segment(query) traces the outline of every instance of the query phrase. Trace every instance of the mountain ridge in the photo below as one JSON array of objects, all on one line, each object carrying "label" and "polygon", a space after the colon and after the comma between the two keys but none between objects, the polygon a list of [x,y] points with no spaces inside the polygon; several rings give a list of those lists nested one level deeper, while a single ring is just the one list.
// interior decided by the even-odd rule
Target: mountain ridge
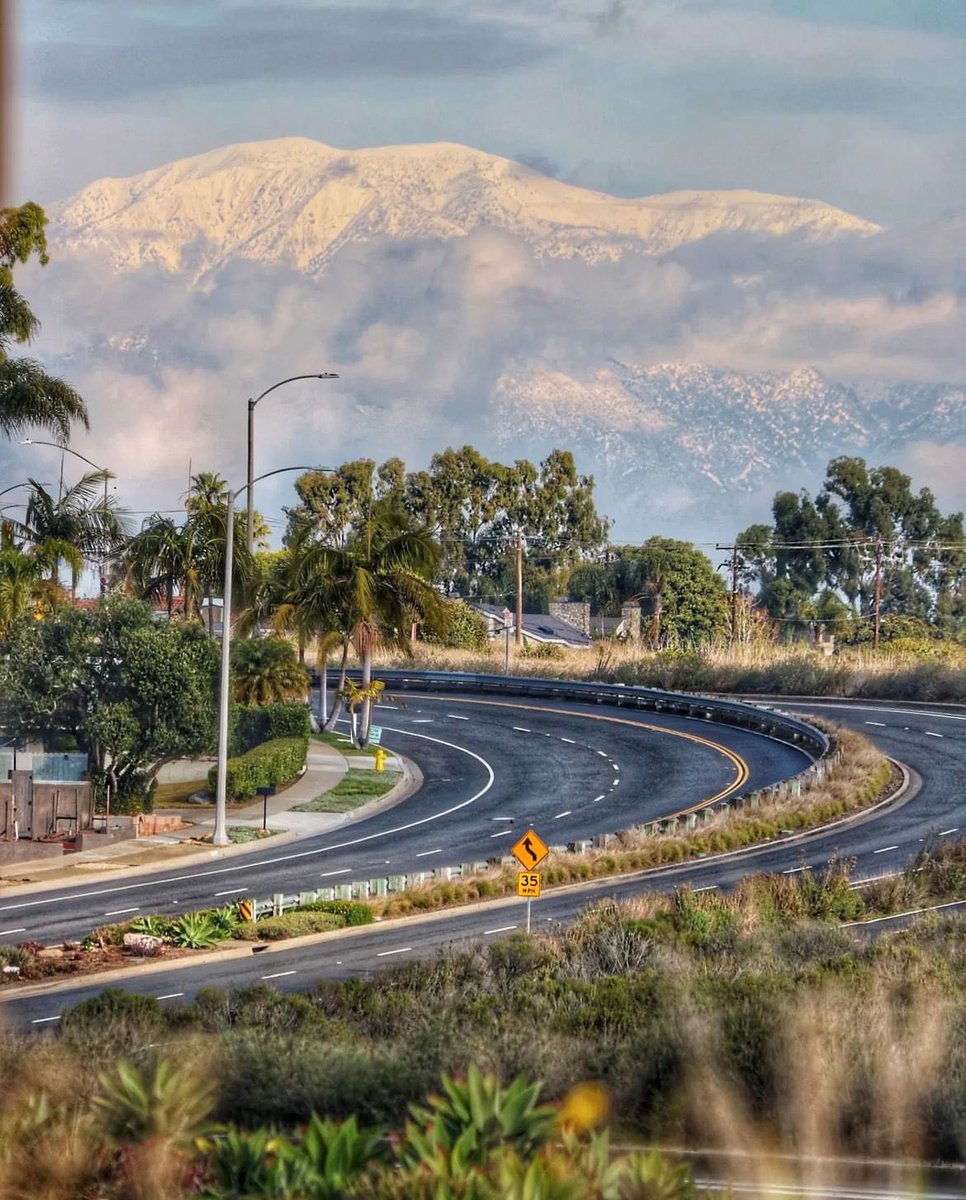
[{"label": "mountain ridge", "polygon": [[513,160],[452,143],[419,143],[345,151],[307,138],[295,137],[231,145],[173,162],[135,176],[98,179],[52,210],[52,234],[61,250],[104,252],[114,270],[129,270],[148,265],[199,275],[237,257],[288,265],[303,273],[317,273],[342,244],[381,237],[427,239],[460,237],[486,226],[522,237],[536,253],[595,262],[634,252],[658,255],[724,230],[777,237],[795,233],[817,243],[845,235],[870,236],[881,227],[820,201],[744,190],[712,191],[687,190],[629,199],[561,183]]}]

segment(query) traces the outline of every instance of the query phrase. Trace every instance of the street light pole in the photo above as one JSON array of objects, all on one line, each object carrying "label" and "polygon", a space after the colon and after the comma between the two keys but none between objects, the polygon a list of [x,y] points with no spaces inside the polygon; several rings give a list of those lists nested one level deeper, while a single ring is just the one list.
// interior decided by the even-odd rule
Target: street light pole
[{"label": "street light pole", "polygon": [[295,381],[310,379],[339,379],[339,374],[328,372],[310,374],[298,375],[281,380],[264,391],[256,398],[248,400],[247,451],[247,519],[246,542],[249,554],[254,552],[254,423],[254,411],[259,401],[278,388]]},{"label": "street light pole", "polygon": [[236,492],[228,490],[226,515],[222,631],[219,691],[216,800],[215,805],[215,823],[212,838],[213,845],[223,846],[228,844],[227,823],[227,780],[228,734],[230,699],[230,661],[232,582],[234,551],[234,505],[239,496],[246,492],[250,495],[251,483],[285,472],[313,470],[332,470],[324,467],[288,466],[268,472],[247,483]]}]

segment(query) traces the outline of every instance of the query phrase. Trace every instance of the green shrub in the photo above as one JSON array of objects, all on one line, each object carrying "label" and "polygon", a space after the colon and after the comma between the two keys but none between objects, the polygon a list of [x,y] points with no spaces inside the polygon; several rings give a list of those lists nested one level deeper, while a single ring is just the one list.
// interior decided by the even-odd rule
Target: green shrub
[{"label": "green shrub", "polygon": [[442,618],[438,623],[428,620],[422,624],[420,635],[422,640],[430,644],[441,645],[451,648],[480,651],[487,647],[489,641],[487,621],[482,614],[472,609],[463,600],[449,600],[442,603]]},{"label": "green shrub", "polygon": [[549,660],[561,660],[566,656],[563,647],[555,643],[535,644],[524,643],[521,656],[528,659]]},{"label": "green shrub", "polygon": [[[280,785],[296,778],[305,765],[308,743],[308,737],[278,738],[257,746],[242,755],[228,760],[226,775],[226,794],[229,799],[254,796],[260,788]],[[210,769],[208,777],[209,789],[214,792],[217,785],[217,764]]]},{"label": "green shrub", "polygon": [[300,906],[299,912],[314,912],[335,914],[343,918],[346,925],[354,926],[372,923],[374,918],[371,908],[366,904],[357,901],[337,900],[311,902]]},{"label": "green shrub", "polygon": [[303,703],[290,703],[259,706],[237,706],[235,710],[235,725],[232,745],[234,755],[241,755],[266,742],[282,738],[308,738],[310,731],[310,719],[309,710]]},{"label": "green shrub", "polygon": [[298,910],[275,917],[266,917],[254,922],[245,922],[238,927],[235,936],[243,941],[275,941],[343,928],[347,922],[342,916],[331,912],[314,912]]}]

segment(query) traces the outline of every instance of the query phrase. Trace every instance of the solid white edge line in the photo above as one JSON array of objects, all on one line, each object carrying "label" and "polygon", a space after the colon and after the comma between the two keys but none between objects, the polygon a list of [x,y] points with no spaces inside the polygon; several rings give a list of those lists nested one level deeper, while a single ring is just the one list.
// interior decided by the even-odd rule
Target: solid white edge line
[{"label": "solid white edge line", "polygon": [[958,900],[937,905],[914,909],[871,919],[843,923],[841,928],[869,925],[882,922],[953,907],[962,907],[966,901]]},{"label": "solid white edge line", "polygon": [[488,779],[484,787],[467,799],[446,809],[403,825],[353,839],[291,854],[255,861],[249,859],[244,864],[162,878],[152,879],[79,893],[72,893],[30,900],[8,905],[0,905],[0,912],[11,911],[97,897],[127,891],[212,877],[289,862],[359,845],[376,839],[389,837],[438,820],[473,804],[489,791],[495,781],[495,774],[488,761],[474,751],[437,737],[399,728],[382,726],[386,730],[406,736],[441,744],[465,754],[479,762],[485,769]]},{"label": "solid white edge line", "polygon": [[264,975],[260,978],[263,980],[268,980],[293,975],[297,973],[295,969]]},{"label": "solid white edge line", "polygon": [[376,957],[382,957],[401,953],[411,951],[413,947],[405,947],[377,953]]},{"label": "solid white edge line", "polygon": [[515,930],[518,926],[514,924],[483,931],[483,936],[495,934],[502,932]]}]

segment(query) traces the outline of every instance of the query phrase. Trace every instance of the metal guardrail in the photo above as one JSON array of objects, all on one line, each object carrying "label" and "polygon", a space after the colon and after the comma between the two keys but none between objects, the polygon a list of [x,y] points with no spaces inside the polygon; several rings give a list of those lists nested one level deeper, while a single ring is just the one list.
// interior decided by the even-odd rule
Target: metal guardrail
[{"label": "metal guardrail", "polygon": [[430,691],[460,694],[496,694],[536,697],[670,714],[744,728],[798,747],[815,759],[820,759],[831,751],[830,739],[822,730],[800,719],[738,701],[627,685],[567,680],[451,672],[413,671],[395,670],[378,671],[390,691]]}]

